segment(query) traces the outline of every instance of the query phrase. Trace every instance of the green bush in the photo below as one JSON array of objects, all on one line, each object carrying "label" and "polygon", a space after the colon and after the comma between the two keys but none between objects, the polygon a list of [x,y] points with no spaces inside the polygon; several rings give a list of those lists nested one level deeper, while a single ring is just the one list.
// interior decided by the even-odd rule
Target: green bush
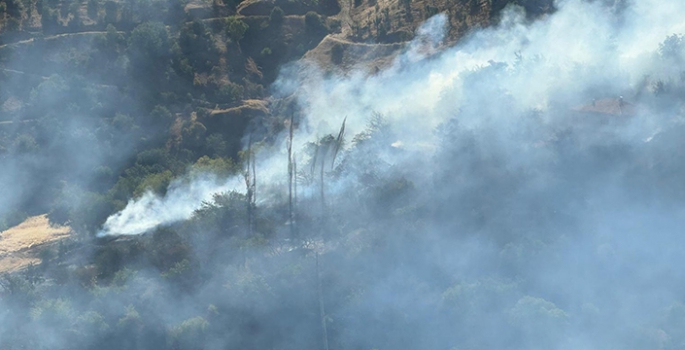
[{"label": "green bush", "polygon": [[14,144],[16,152],[20,154],[32,153],[38,151],[40,147],[35,139],[32,135],[28,134],[20,134],[15,140]]},{"label": "green bush", "polygon": [[233,83],[229,83],[226,85],[222,86],[219,90],[217,94],[218,98],[226,102],[234,102],[238,101],[242,99],[244,95],[244,89],[241,85]]},{"label": "green bush", "polygon": [[[193,166],[193,170],[195,171],[215,174],[216,176],[226,177],[230,175],[235,173],[239,168],[235,165],[230,158],[211,158],[206,156],[202,156]],[[219,139],[223,140],[223,137],[219,134],[214,134],[207,138],[208,143],[210,139]]]},{"label": "green bush", "polygon": [[23,10],[24,10],[24,6],[22,2],[19,0],[7,0],[5,1],[6,5],[6,11],[8,15],[19,20],[21,19],[21,15]]},{"label": "green bush", "polygon": [[202,317],[198,316],[184,321],[179,326],[173,327],[170,333],[170,342],[173,349],[179,349],[198,350],[205,349],[202,345],[204,342],[205,336],[209,323]]},{"label": "green bush", "polygon": [[150,113],[150,117],[152,125],[157,125],[161,126],[165,128],[170,126],[174,122],[174,117],[172,113],[165,107],[160,105],[156,105]]},{"label": "green bush", "polygon": [[88,16],[92,19],[97,19],[99,11],[100,11],[100,4],[99,0],[89,0],[87,4],[87,12]]},{"label": "green bush", "polygon": [[223,136],[220,134],[212,134],[206,138],[206,147],[212,156],[225,156],[228,148],[227,143]]},{"label": "green bush", "polygon": [[226,19],[226,34],[232,41],[236,43],[244,37],[245,33],[249,27],[245,22],[235,17],[230,17]]},{"label": "green bush", "polygon": [[340,32],[342,28],[342,25],[341,20],[337,19],[331,19],[329,25],[329,31],[332,32]]},{"label": "green bush", "polygon": [[313,11],[308,11],[305,16],[305,22],[306,30],[312,33],[319,33],[327,31],[327,28],[320,15]]},{"label": "green bush", "polygon": [[21,26],[21,20],[15,17],[10,17],[7,21],[7,26],[6,24],[7,31],[13,32],[11,31],[16,31],[20,30]]},{"label": "green bush", "polygon": [[331,61],[336,64],[341,64],[343,60],[344,52],[344,48],[341,44],[337,43],[331,48]]},{"label": "green bush", "polygon": [[269,24],[275,26],[281,26],[284,20],[285,14],[284,12],[280,7],[276,6],[271,10],[269,18]]},{"label": "green bush", "polygon": [[[167,30],[164,24],[160,22],[146,22],[136,27],[131,33],[128,50],[134,55],[140,55],[147,58],[158,59],[168,55],[170,48]],[[155,62],[153,63],[157,64],[160,62]]]},{"label": "green bush", "polygon": [[116,23],[118,18],[118,6],[116,2],[110,0],[105,2],[105,18],[104,18],[106,23],[111,24]]},{"label": "green bush", "polygon": [[173,178],[172,172],[168,170],[157,174],[151,174],[145,177],[139,185],[134,192],[134,196],[138,197],[142,195],[147,191],[151,191],[156,194],[163,195],[165,194],[167,189]]}]

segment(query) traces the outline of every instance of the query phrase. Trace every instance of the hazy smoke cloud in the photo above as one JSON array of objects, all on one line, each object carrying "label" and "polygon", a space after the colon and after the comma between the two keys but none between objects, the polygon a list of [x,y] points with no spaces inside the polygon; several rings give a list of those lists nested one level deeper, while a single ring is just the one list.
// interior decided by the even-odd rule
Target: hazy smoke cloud
[{"label": "hazy smoke cloud", "polygon": [[[301,115],[294,136],[298,167],[298,206],[303,230],[307,228],[305,215],[316,216],[327,203],[330,218],[341,230],[321,247],[331,268],[326,281],[337,288],[326,296],[341,302],[328,309],[338,331],[330,338],[347,340],[340,348],[374,348],[379,344],[401,349],[470,349],[677,348],[684,338],[674,328],[682,323],[683,273],[676,267],[685,256],[682,239],[685,159],[680,151],[685,145],[682,100],[685,47],[673,34],[685,32],[685,3],[676,0],[635,2],[625,7],[571,0],[557,3],[558,12],[530,23],[517,6],[506,9],[498,26],[478,31],[451,48],[441,48],[446,20],[444,14],[433,17],[418,32],[418,36],[389,68],[372,77],[361,70],[346,76],[329,75],[305,63],[285,68],[274,92],[277,97],[295,94]],[[123,211],[109,218],[102,234],[136,234],[189,217],[213,193],[241,188],[242,177],[223,182],[205,181],[175,184],[162,199],[149,194],[130,202]],[[262,146],[257,154],[258,192],[257,206],[282,205],[287,191],[287,131],[271,146]],[[325,165],[325,200],[319,201],[319,185],[311,142],[337,133],[346,116],[346,145],[334,164]],[[257,297],[275,301],[258,311],[273,310],[302,296],[283,287],[267,290],[283,298]],[[277,344],[289,349],[308,342],[299,327]],[[232,272],[221,271],[211,282],[216,284]]]},{"label": "hazy smoke cloud", "polygon": [[[445,35],[446,15],[440,14],[427,21],[417,32],[417,37],[397,59],[392,67],[372,77],[360,72],[347,77],[326,77],[314,67],[309,66],[286,69],[276,84],[276,96],[296,93],[305,116],[295,134],[296,151],[302,152],[306,143],[329,133],[336,133],[344,117],[348,117],[347,135],[356,135],[364,130],[373,114],[378,112],[390,126],[394,139],[386,141],[401,153],[384,148],[372,150],[378,158],[396,165],[432,157],[440,146],[436,128],[453,119],[461,127],[489,140],[481,146],[485,151],[500,152],[503,159],[519,167],[539,165],[553,155],[543,146],[561,129],[583,121],[572,121],[566,112],[597,99],[625,97],[625,101],[636,103],[647,82],[667,78],[666,70],[657,59],[658,46],[668,35],[685,30],[678,16],[685,6],[676,2],[659,2],[641,1],[616,14],[602,4],[571,0],[559,2],[557,13],[529,24],[520,8],[510,7],[504,12],[499,26],[476,32],[455,47],[436,53]],[[186,186],[188,194],[183,194],[183,187],[176,187],[168,193],[175,198],[162,199],[149,195],[130,203],[125,210],[109,219],[104,232],[141,233],[159,224],[182,220],[210,193],[224,191],[225,186]],[[666,117],[643,108],[638,115],[611,130],[612,136],[633,144],[650,138],[671,123]],[[256,155],[260,159],[258,172],[264,176],[263,194],[267,185],[281,185],[287,176],[286,135],[282,135],[280,142]],[[430,174],[436,169],[423,168],[423,175]],[[136,223],[141,217],[148,223],[140,226]],[[303,79],[296,76],[304,70],[308,72]],[[196,188],[202,188],[202,195],[193,194]],[[305,163],[307,154],[298,156]],[[521,115],[533,113],[539,118]],[[593,134],[581,135],[592,140]]]}]

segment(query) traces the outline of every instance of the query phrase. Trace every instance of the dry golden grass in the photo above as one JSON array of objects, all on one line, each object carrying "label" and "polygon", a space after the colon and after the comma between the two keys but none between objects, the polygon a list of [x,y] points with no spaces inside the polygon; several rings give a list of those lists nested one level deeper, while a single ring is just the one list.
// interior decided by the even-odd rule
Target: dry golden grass
[{"label": "dry golden grass", "polygon": [[28,218],[22,223],[1,233],[0,234],[0,272],[12,272],[20,270],[31,264],[39,263],[41,261],[37,257],[40,248],[46,245],[69,237],[70,233],[70,227],[55,227],[50,225],[46,215],[41,215]]},{"label": "dry golden grass", "polygon": [[242,106],[225,109],[217,109],[210,111],[210,115],[231,115],[235,114],[239,115],[247,111],[257,111],[265,114],[269,114],[268,102],[263,100],[249,99],[251,100],[243,100]]}]

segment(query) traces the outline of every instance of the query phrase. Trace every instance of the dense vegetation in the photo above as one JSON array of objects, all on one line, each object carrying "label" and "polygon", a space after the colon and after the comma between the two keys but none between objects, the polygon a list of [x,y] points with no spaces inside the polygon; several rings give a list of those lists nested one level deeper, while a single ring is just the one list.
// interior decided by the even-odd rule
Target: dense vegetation
[{"label": "dense vegetation", "polygon": [[[369,110],[353,117],[370,121],[362,131],[346,134],[344,118],[339,132],[306,139],[298,161],[278,147],[292,144],[293,129],[310,127],[292,96],[266,101],[282,65],[299,58],[342,24],[327,17],[340,8],[324,1],[276,2],[279,6],[251,7],[255,14],[237,15],[238,2],[188,3],[177,1],[76,2],[3,0],[0,5],[2,31],[0,49],[0,185],[0,230],[12,226],[30,215],[48,213],[52,223],[70,225],[75,237],[41,250],[41,263],[0,279],[0,349],[175,349],[537,349],[599,347],[638,349],[680,349],[685,342],[682,274],[670,264],[681,259],[678,209],[685,199],[682,158],[671,151],[682,148],[685,41],[680,35],[669,36],[649,59],[663,74],[638,87],[634,99],[656,116],[675,116],[645,142],[621,122],[581,118],[565,104],[521,110],[513,96],[522,92],[497,83],[525,79],[546,64],[544,58],[519,55],[513,64],[493,62],[464,73],[463,108],[431,111],[451,115],[413,146],[431,153],[414,152],[397,141],[418,132],[429,117],[417,112],[397,126],[392,117]],[[132,237],[95,237],[106,219],[147,193],[164,196],[174,181],[187,181],[194,173],[245,180],[245,190],[217,193],[187,219]],[[253,163],[260,150],[287,164],[287,177],[269,184]],[[549,1],[519,1],[531,16],[552,11]],[[330,48],[333,63],[342,63],[346,48],[340,42]],[[598,90],[622,91],[608,78]],[[387,22],[378,21],[377,35],[388,36]],[[402,67],[397,74],[420,75],[421,70]],[[621,217],[605,226],[593,224],[610,216]]]},{"label": "dense vegetation", "polygon": [[[49,211],[54,222],[71,222],[77,230],[86,232],[101,224],[105,217],[120,208],[127,199],[147,188],[163,189],[170,178],[185,172],[187,167],[203,157],[230,159],[237,157],[242,133],[251,118],[263,115],[262,111],[250,109],[239,113],[219,113],[241,105],[243,100],[265,98],[265,86],[275,79],[279,65],[297,58],[316,45],[328,31],[325,19],[315,12],[286,18],[283,10],[275,6],[271,16],[244,17],[235,15],[237,2],[215,3],[207,18],[194,18],[182,8],[187,4],[176,1],[89,2],[13,1],[2,2],[0,46],[2,88],[0,98],[4,103],[0,117],[5,122],[0,128],[0,154],[16,172],[23,174],[31,196],[11,196],[15,201],[0,213],[4,227],[15,224],[24,216]],[[73,197],[85,198],[76,205]]]}]

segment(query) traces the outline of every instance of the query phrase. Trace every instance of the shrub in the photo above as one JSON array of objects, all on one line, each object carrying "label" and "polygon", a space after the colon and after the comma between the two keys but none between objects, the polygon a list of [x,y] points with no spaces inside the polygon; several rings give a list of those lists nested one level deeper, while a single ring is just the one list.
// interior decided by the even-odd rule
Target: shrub
[{"label": "shrub", "polygon": [[329,24],[329,28],[330,32],[340,32],[342,28],[342,24],[340,20],[338,19],[331,19]]},{"label": "shrub", "polygon": [[221,87],[218,92],[218,98],[225,100],[229,102],[234,102],[238,101],[242,99],[244,94],[244,88],[240,85],[233,83],[229,83]]},{"label": "shrub", "polygon": [[[167,271],[175,267],[178,268],[174,271],[181,269],[190,256],[191,250],[189,244],[176,232],[168,228],[160,228],[153,233],[149,248],[150,258],[151,263],[161,271]],[[181,263],[180,266],[176,264]]]},{"label": "shrub", "polygon": [[134,196],[138,197],[142,195],[149,190],[156,194],[163,195],[165,194],[167,189],[173,178],[173,174],[168,170],[164,171],[164,172],[156,174],[151,174],[146,176],[134,192]]},{"label": "shrub", "polygon": [[186,148],[190,150],[194,150],[202,148],[204,144],[205,135],[208,129],[201,123],[196,121],[192,121],[182,128],[181,134],[182,138],[182,145]]},{"label": "shrub", "polygon": [[659,54],[664,58],[680,59],[685,51],[685,39],[680,35],[674,34],[670,36],[663,42],[659,44]]},{"label": "shrub", "polygon": [[151,122],[155,125],[159,125],[167,127],[173,123],[174,119],[173,114],[165,107],[160,105],[156,105],[150,113]]},{"label": "shrub", "polygon": [[344,47],[338,43],[337,43],[332,47],[331,52],[331,61],[336,64],[341,64],[343,60],[344,51]]},{"label": "shrub", "polygon": [[22,2],[19,0],[8,0],[5,2],[6,6],[6,10],[8,15],[17,19],[20,20],[21,16],[21,12],[24,10],[24,6]]},{"label": "shrub", "polygon": [[320,15],[313,11],[308,11],[305,16],[305,25],[307,30],[313,33],[320,33],[326,31],[327,29]]},{"label": "shrub", "polygon": [[21,23],[19,19],[15,17],[10,17],[7,22],[7,30],[10,32],[19,30],[21,26]]},{"label": "shrub", "polygon": [[226,154],[227,148],[227,144],[225,140],[221,134],[213,134],[206,138],[206,146],[213,156],[222,156]]},{"label": "shrub", "polygon": [[33,136],[29,134],[21,134],[14,140],[15,148],[16,152],[20,154],[32,153],[38,151],[40,148],[37,142]]},{"label": "shrub", "polygon": [[118,13],[118,6],[116,2],[110,0],[105,3],[105,22],[110,24],[118,22],[117,21]]},{"label": "shrub", "polygon": [[[238,168],[229,158],[211,158],[207,156],[202,156],[193,166],[193,170],[195,171],[214,174],[221,177],[226,177],[237,172]],[[207,138],[209,144],[210,139],[221,139],[222,146],[225,147],[225,143],[222,136],[219,134],[214,134]]]},{"label": "shrub", "polygon": [[[139,55],[151,59],[159,59],[168,55],[170,48],[168,34],[165,25],[160,22],[146,22],[136,27],[131,33],[129,45],[129,49],[135,56]],[[156,64],[157,62],[152,62]]]},{"label": "shrub", "polygon": [[282,25],[285,16],[284,12],[280,7],[276,6],[271,11],[269,18],[269,24],[271,25],[278,26]]},{"label": "shrub", "polygon": [[208,329],[209,323],[203,318],[198,316],[185,321],[180,325],[172,328],[170,332],[170,342],[173,349],[204,349],[201,345],[204,341],[207,327]]},{"label": "shrub", "polygon": [[100,4],[99,0],[89,0],[87,4],[87,12],[88,16],[92,19],[97,19],[98,14],[100,9]]},{"label": "shrub", "polygon": [[240,40],[244,37],[245,33],[249,27],[245,22],[235,17],[229,17],[226,21],[226,33],[229,38],[234,42],[238,42]]}]

